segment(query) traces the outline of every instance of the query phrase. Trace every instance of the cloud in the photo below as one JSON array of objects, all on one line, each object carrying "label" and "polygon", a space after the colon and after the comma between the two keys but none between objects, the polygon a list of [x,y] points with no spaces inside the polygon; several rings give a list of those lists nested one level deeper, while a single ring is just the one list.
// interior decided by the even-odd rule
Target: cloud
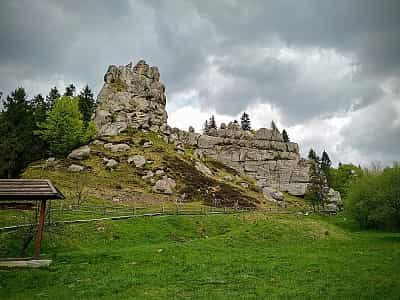
[{"label": "cloud", "polygon": [[397,157],[398,114],[400,71],[400,17],[400,1],[346,0],[329,1],[309,0],[254,1],[220,0],[188,1],[178,0],[164,1],[124,0],[113,3],[109,1],[48,0],[34,1],[22,0],[18,1],[3,1],[0,5],[0,90],[6,94],[19,85],[26,86],[29,94],[46,93],[51,86],[57,85],[60,90],[71,81],[80,87],[87,83],[98,93],[104,73],[110,64],[125,64],[142,59],[160,68],[162,80],[167,88],[169,120],[171,124],[186,128],[191,121],[199,129],[212,112],[222,121],[238,118],[243,111],[250,111],[254,126],[267,126],[272,118],[290,131],[293,140],[299,140],[304,148],[312,147],[316,149],[328,148],[336,160],[367,160],[378,159],[388,161]]}]

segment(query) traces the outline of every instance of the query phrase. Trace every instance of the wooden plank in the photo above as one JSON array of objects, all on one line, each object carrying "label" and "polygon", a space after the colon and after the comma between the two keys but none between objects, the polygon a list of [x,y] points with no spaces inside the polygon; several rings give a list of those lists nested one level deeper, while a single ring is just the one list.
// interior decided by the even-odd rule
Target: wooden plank
[{"label": "wooden plank", "polygon": [[33,203],[0,203],[0,210],[7,210],[11,209],[20,210],[32,210],[35,208],[35,204]]}]

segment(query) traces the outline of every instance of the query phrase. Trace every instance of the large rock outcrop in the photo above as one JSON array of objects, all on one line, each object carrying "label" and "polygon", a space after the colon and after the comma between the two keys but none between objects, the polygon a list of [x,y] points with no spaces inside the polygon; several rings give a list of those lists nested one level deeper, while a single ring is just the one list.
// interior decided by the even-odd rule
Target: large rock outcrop
[{"label": "large rock outcrop", "polygon": [[98,96],[96,113],[94,119],[99,135],[116,135],[130,128],[158,132],[167,142],[175,144],[178,151],[183,152],[183,144],[191,145],[198,156],[207,156],[256,179],[258,185],[268,191],[284,191],[297,196],[304,195],[311,182],[311,178],[313,163],[300,157],[298,144],[291,142],[284,142],[282,134],[276,129],[261,128],[255,132],[241,130],[238,123],[222,124],[220,129],[212,129],[205,135],[194,133],[193,129],[188,132],[168,127],[167,122],[165,87],[160,81],[160,75],[157,67],[149,67],[142,59],[134,67],[131,63],[126,66],[110,66],[104,77],[104,85]]},{"label": "large rock outcrop", "polygon": [[253,133],[247,131],[241,130],[237,124],[232,123],[223,129],[210,130],[207,135],[187,132],[176,129],[167,130],[163,132],[168,136],[168,141],[172,143],[179,141],[183,142],[195,148],[196,155],[202,156],[206,156],[221,162],[230,167],[238,171],[256,179],[258,185],[263,188],[268,187],[278,191],[286,191],[291,194],[299,196],[304,195],[310,182],[310,178],[312,162],[301,158],[299,152],[299,148],[297,143],[283,141],[280,131],[262,128]]},{"label": "large rock outcrop", "polygon": [[116,135],[129,128],[134,128],[158,132],[161,126],[165,126],[167,121],[165,87],[160,81],[160,75],[157,67],[150,67],[145,61],[141,60],[134,67],[131,63],[125,66],[119,66],[111,65],[104,76],[104,84],[97,98],[97,107],[94,121],[97,127],[98,135]]}]

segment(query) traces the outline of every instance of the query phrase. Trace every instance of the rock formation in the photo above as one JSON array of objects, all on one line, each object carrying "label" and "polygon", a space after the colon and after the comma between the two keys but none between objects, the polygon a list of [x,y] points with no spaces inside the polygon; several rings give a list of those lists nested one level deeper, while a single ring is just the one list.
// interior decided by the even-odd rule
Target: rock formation
[{"label": "rock formation", "polygon": [[299,154],[299,148],[297,143],[289,142],[284,142],[281,134],[276,130],[272,130],[264,128],[257,130],[254,134],[249,131],[242,130],[235,123],[231,123],[224,129],[210,130],[207,135],[186,132],[178,129],[165,130],[163,133],[168,136],[168,142],[173,143],[181,141],[195,148],[195,154],[199,156],[206,156],[221,162],[230,167],[238,171],[256,179],[258,185],[263,188],[268,187],[278,191],[286,191],[291,194],[299,196],[305,194],[308,185],[310,181],[310,169],[312,162],[301,158]]},{"label": "rock formation", "polygon": [[238,171],[256,179],[258,185],[270,194],[278,195],[282,199],[280,192],[286,191],[290,194],[299,196],[304,195],[311,180],[310,176],[313,163],[300,157],[298,144],[291,142],[284,142],[282,135],[276,128],[272,129],[261,128],[254,133],[242,130],[238,123],[221,124],[221,129],[210,129],[206,135],[196,134],[192,129],[188,132],[168,127],[167,122],[165,87],[159,80],[160,76],[158,69],[147,65],[142,59],[133,67],[131,63],[126,66],[110,66],[104,77],[104,85],[98,96],[97,102],[98,104],[94,120],[98,130],[98,135],[116,135],[131,128],[157,132],[167,141],[174,144],[178,152],[183,152],[184,144],[194,148],[194,152],[198,157],[206,156],[221,162]]},{"label": "rock formation", "polygon": [[98,135],[116,135],[129,128],[133,128],[158,132],[161,126],[165,126],[167,121],[165,87],[160,81],[160,75],[157,67],[151,67],[142,60],[134,66],[131,63],[126,66],[118,66],[111,65],[108,69],[104,77],[104,84],[97,98],[97,107],[94,121],[97,127]]}]

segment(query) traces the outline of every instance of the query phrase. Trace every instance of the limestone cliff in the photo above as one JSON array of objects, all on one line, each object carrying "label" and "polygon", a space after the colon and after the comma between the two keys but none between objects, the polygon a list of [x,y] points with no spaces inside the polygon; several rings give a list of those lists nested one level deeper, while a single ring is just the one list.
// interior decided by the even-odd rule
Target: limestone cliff
[{"label": "limestone cliff", "polygon": [[167,121],[165,87],[160,81],[160,75],[157,67],[151,67],[142,60],[134,66],[131,63],[125,66],[118,66],[111,65],[104,76],[104,84],[97,98],[97,107],[94,120],[98,131],[98,135],[116,135],[129,128],[135,128],[157,132]]}]

